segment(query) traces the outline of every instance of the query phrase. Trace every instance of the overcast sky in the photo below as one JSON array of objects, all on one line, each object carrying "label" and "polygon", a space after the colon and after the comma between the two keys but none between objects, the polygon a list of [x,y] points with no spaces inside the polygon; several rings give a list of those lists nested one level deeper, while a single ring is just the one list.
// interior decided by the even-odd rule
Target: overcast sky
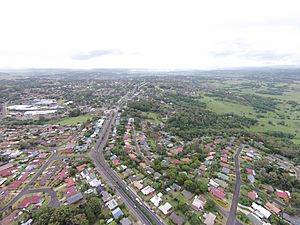
[{"label": "overcast sky", "polygon": [[0,0],[0,68],[138,68],[171,69],[190,68],[207,69],[229,67],[282,65],[300,65],[300,0],[293,0],[194,0],[122,0],[118,1],[112,0],[25,0]]}]

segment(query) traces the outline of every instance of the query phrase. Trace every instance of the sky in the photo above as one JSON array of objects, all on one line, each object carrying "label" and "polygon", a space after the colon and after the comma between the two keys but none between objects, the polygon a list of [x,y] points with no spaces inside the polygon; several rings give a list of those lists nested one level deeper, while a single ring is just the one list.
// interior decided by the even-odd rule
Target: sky
[{"label": "sky", "polygon": [[79,68],[83,69],[98,68],[138,68],[161,69],[211,69],[233,67],[252,67],[282,65],[300,65],[300,0],[294,0],[157,0],[30,0],[0,0],[0,68]]}]

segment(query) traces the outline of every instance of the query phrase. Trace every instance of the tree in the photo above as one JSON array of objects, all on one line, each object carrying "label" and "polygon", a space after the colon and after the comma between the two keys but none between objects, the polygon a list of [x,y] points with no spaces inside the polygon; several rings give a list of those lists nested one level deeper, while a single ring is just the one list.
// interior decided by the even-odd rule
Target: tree
[{"label": "tree", "polygon": [[184,185],[185,189],[191,192],[195,192],[195,191],[197,187],[197,185],[191,180],[186,180],[185,182],[184,180]]},{"label": "tree", "polygon": [[69,117],[76,117],[80,115],[81,113],[81,111],[77,108],[69,112]]},{"label": "tree", "polygon": [[201,224],[201,222],[198,216],[194,213],[193,213],[189,220],[189,223],[192,225],[196,225]]},{"label": "tree", "polygon": [[78,214],[74,216],[71,219],[71,224],[74,225],[88,225],[89,223],[89,221],[87,219],[85,214]]},{"label": "tree", "polygon": [[217,211],[216,203],[212,200],[210,199],[208,199],[204,207],[204,209],[208,211],[213,212]]}]

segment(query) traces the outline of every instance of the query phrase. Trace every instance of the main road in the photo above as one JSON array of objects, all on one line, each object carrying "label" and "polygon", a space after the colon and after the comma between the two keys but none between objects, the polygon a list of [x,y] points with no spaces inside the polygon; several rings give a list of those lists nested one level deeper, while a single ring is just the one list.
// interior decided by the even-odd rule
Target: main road
[{"label": "main road", "polygon": [[[98,170],[104,177],[108,179],[108,180],[116,190],[117,193],[121,196],[128,207],[129,207],[130,211],[134,213],[140,220],[144,224],[150,225],[155,224],[162,225],[164,224],[160,218],[146,205],[143,202],[138,195],[131,190],[127,185],[125,181],[120,178],[114,171],[106,161],[103,154],[103,150],[108,140],[110,133],[112,129],[112,125],[114,124],[119,107],[114,108],[116,109],[111,110],[111,113],[109,117],[106,121],[91,154],[91,158],[93,159],[94,163]],[[121,100],[125,100],[128,98],[126,97]]]},{"label": "main road", "polygon": [[229,225],[240,224],[236,219],[237,208],[239,199],[240,188],[241,188],[242,183],[240,171],[240,166],[239,157],[242,150],[242,147],[240,147],[235,155],[234,160],[235,164],[236,176],[235,190],[233,196],[230,210],[227,221],[226,225]]}]

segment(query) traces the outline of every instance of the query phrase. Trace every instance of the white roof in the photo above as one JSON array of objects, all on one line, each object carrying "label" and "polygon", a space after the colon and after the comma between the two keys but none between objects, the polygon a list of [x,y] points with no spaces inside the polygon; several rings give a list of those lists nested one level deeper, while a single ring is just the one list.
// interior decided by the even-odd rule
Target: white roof
[{"label": "white roof", "polygon": [[97,187],[101,185],[101,182],[96,178],[92,179],[94,180],[89,181],[90,186],[95,187]]},{"label": "white roof", "polygon": [[118,203],[114,200],[116,199],[112,199],[105,204],[110,210],[112,210],[118,206]]},{"label": "white roof", "polygon": [[192,202],[192,206],[198,209],[201,209],[199,208],[203,209],[203,202],[196,196],[194,199],[193,204]]},{"label": "white roof", "polygon": [[151,187],[149,185],[147,186],[140,191],[145,195],[148,195],[153,192],[155,191],[155,189]]},{"label": "white roof", "polygon": [[266,218],[267,219],[271,216],[271,212],[266,209],[263,207],[255,203],[252,203],[252,208],[258,211],[259,212],[256,214],[260,215],[259,214]]},{"label": "white roof", "polygon": [[217,188],[217,187],[221,186],[219,184],[212,179],[210,179],[209,184],[210,185]]},{"label": "white roof", "polygon": [[159,210],[161,210],[164,215],[167,215],[170,211],[172,209],[172,205],[169,203],[167,202],[163,205],[159,206]]},{"label": "white roof", "polygon": [[151,202],[157,207],[158,207],[161,200],[163,200],[158,196],[156,195],[150,199]]}]

